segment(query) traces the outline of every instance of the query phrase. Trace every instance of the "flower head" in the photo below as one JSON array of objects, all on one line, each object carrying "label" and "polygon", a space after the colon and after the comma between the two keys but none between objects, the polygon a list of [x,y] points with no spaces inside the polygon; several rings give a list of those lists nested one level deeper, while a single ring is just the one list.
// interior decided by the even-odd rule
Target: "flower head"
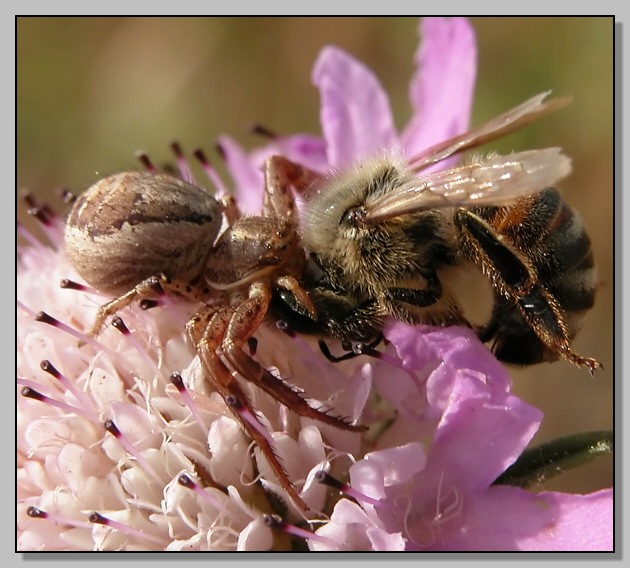
[{"label": "flower head", "polygon": [[[60,279],[79,280],[63,253],[61,220],[46,212],[47,246],[23,232],[30,244],[21,249],[18,270],[18,547],[22,550],[259,550],[306,546],[314,550],[608,550],[612,547],[612,501],[610,489],[588,495],[536,494],[514,487],[493,485],[493,481],[520,455],[543,419],[540,412],[510,393],[510,376],[470,330],[454,327],[440,329],[391,324],[383,332],[389,346],[375,359],[357,358],[338,364],[327,361],[308,338],[285,334],[270,325],[259,328],[254,358],[272,374],[302,390],[311,403],[370,426],[368,433],[346,432],[296,415],[251,385],[246,385],[261,425],[312,514],[306,519],[292,506],[259,450],[254,448],[223,399],[205,384],[194,349],[188,344],[184,326],[195,307],[169,297],[121,312],[122,318],[94,339],[84,335],[104,299],[89,289],[60,289]],[[220,140],[240,208],[245,213],[259,213],[263,184],[260,166],[274,152],[320,172],[344,168],[360,158],[386,149],[410,156],[468,128],[476,65],[474,33],[465,19],[426,18],[421,25],[422,40],[411,85],[412,118],[400,134],[394,126],[388,100],[375,75],[339,48],[325,47],[315,65],[313,79],[321,94],[322,137],[306,135],[275,137],[265,146],[248,155],[228,136]]]}]

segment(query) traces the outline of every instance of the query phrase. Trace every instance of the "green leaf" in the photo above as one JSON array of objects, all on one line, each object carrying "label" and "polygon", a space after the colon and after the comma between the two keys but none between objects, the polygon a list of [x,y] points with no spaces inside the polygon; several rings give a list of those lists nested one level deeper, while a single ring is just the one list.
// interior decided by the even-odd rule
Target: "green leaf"
[{"label": "green leaf", "polygon": [[613,431],[597,431],[576,434],[556,439],[526,450],[521,455],[505,472],[494,481],[493,485],[503,484],[527,488],[540,484],[568,470],[585,464],[600,456],[613,453]]}]

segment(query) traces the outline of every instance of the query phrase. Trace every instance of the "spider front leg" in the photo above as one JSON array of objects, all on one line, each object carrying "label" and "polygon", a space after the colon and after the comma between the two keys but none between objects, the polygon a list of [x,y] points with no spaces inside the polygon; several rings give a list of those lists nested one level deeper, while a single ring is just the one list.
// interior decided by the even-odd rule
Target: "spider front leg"
[{"label": "spider front leg", "polygon": [[364,431],[366,427],[350,424],[348,420],[331,415],[324,411],[312,407],[292,388],[274,376],[246,353],[243,348],[247,341],[256,331],[261,324],[269,308],[272,295],[270,287],[264,283],[260,282],[250,285],[248,298],[235,309],[230,321],[221,346],[224,356],[232,367],[245,379],[258,386],[280,403],[301,416],[310,418],[344,430],[357,431]]},{"label": "spider front leg", "polygon": [[[218,353],[219,348],[224,341],[233,313],[233,308],[209,306],[191,319],[187,325],[187,330],[194,343],[201,362],[204,375],[212,387],[217,390],[231,410],[234,416],[260,449],[280,483],[291,499],[301,509],[307,512],[308,508],[289,479],[287,474],[270,442],[270,436],[264,433],[265,426],[261,424],[249,399],[228,368],[221,359]],[[203,322],[208,322],[204,329]]]},{"label": "spider front leg", "polygon": [[264,215],[281,217],[297,223],[297,218],[294,199],[291,188],[302,194],[322,176],[305,167],[290,161],[280,156],[272,156],[266,160],[264,167],[265,185],[265,191],[263,199],[263,209]]}]

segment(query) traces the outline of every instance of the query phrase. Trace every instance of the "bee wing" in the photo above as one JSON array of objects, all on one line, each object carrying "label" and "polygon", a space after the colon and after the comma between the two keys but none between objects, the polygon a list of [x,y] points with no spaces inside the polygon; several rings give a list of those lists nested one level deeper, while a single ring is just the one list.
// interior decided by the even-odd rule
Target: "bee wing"
[{"label": "bee wing", "polygon": [[420,154],[410,158],[408,162],[411,169],[418,172],[452,155],[478,146],[514,131],[567,105],[571,101],[570,97],[555,98],[548,101],[543,101],[550,94],[550,90],[535,96],[514,108],[463,134],[452,138],[433,146]]},{"label": "bee wing", "polygon": [[530,195],[554,184],[571,172],[571,160],[562,154],[560,147],[519,152],[508,155],[496,155],[477,160],[470,164],[421,176],[397,190],[385,194],[371,202],[365,213],[364,222],[370,224],[394,217],[427,209],[463,206],[503,205],[511,203],[521,196]]}]

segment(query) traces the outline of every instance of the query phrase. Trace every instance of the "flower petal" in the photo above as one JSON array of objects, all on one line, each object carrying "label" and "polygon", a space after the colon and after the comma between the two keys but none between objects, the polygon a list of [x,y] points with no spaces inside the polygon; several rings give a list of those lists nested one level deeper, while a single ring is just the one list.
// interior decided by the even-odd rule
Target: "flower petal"
[{"label": "flower petal", "polygon": [[238,143],[228,136],[220,136],[220,143],[225,159],[226,166],[234,182],[234,195],[241,211],[247,214],[260,214],[262,209],[262,198],[264,186],[263,167],[266,159],[274,155],[280,155],[315,171],[324,172],[328,169],[325,141],[320,137],[304,134],[274,138],[266,146],[257,149],[248,154]]},{"label": "flower petal", "polygon": [[260,551],[272,549],[273,539],[270,528],[264,524],[262,517],[257,517],[246,526],[239,534],[237,548],[238,551]]},{"label": "flower petal", "polygon": [[401,139],[408,155],[411,156],[437,143],[466,131],[469,124],[476,73],[476,47],[474,30],[465,18],[423,18],[420,25],[421,44],[416,56],[416,72],[411,83],[410,97],[414,112],[414,116],[403,132]]},{"label": "flower petal", "polygon": [[250,159],[248,155],[240,145],[229,136],[220,136],[219,143],[223,153],[226,166],[235,184],[234,191],[234,195],[241,211],[246,214],[255,214],[260,212],[262,208],[262,189],[264,186],[264,180],[262,170]]},{"label": "flower petal", "polygon": [[505,486],[494,486],[466,504],[466,514],[465,531],[460,527],[442,531],[430,550],[539,551],[613,551],[613,509],[612,488],[585,495],[574,495],[551,492],[544,492],[537,495],[518,488]]},{"label": "flower petal", "polygon": [[397,138],[388,98],[378,80],[368,68],[340,49],[328,45],[321,51],[313,70],[313,83],[319,88],[321,99],[320,121],[327,144],[328,160],[330,166],[337,168],[345,166],[357,160],[375,153],[385,148],[391,148],[397,145]]},{"label": "flower petal", "polygon": [[614,521],[613,516],[614,510],[613,489],[609,488],[586,495],[577,495],[558,493],[542,493],[537,496],[553,505],[557,510],[554,526],[545,525],[537,535],[520,541],[519,546],[520,550],[528,550],[547,551],[552,550],[577,551],[614,551],[613,533]]},{"label": "flower petal", "polygon": [[427,471],[442,472],[451,472],[456,476],[458,485],[468,491],[475,491],[489,486],[521,453],[536,432],[542,419],[542,412],[517,397],[487,386],[475,377],[463,372],[456,382],[450,397],[448,406],[437,429],[428,457]]}]

